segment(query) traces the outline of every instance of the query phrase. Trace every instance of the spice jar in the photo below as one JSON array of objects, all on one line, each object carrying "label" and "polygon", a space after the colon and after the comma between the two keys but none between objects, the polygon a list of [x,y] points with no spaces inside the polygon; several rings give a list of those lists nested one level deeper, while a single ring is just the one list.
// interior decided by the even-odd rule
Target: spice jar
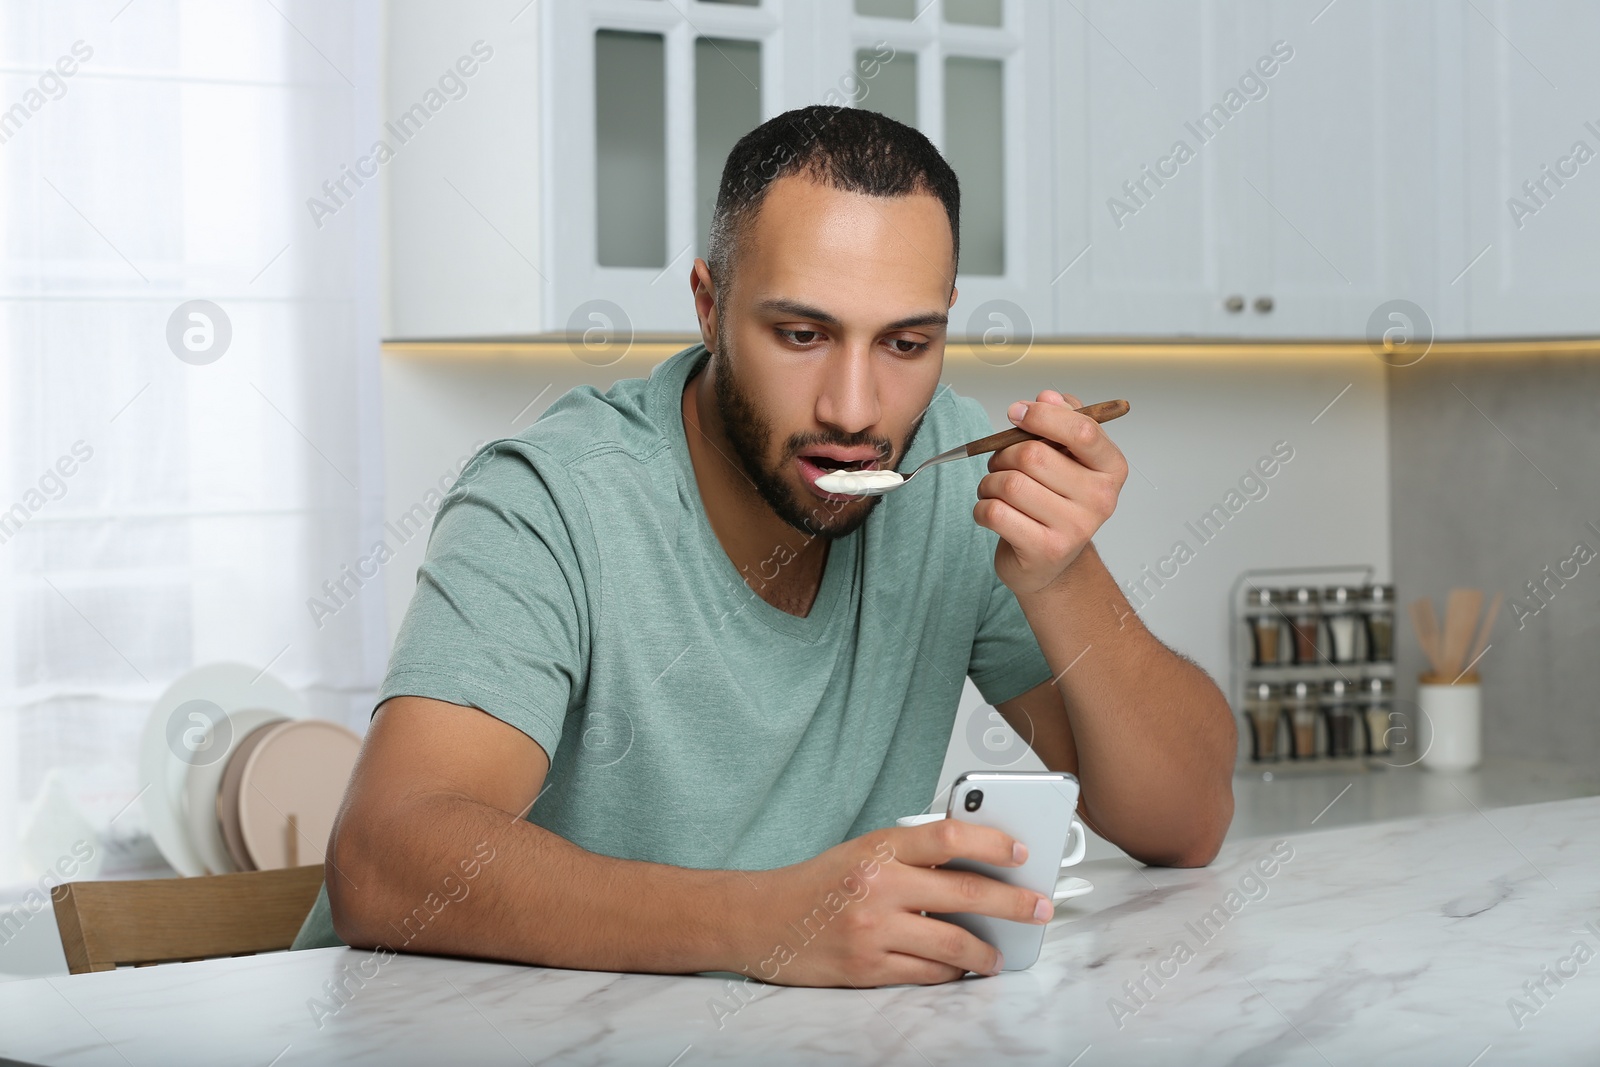
[{"label": "spice jar", "polygon": [[1361,714],[1364,721],[1368,755],[1385,755],[1390,752],[1389,731],[1392,725],[1392,682],[1386,678],[1367,678],[1360,682],[1360,698]]},{"label": "spice jar", "polygon": [[1363,589],[1359,609],[1363,618],[1367,645],[1367,661],[1372,662],[1393,662],[1394,656],[1393,630],[1394,612],[1394,588],[1392,584],[1372,584]]},{"label": "spice jar", "polygon": [[1319,662],[1319,598],[1317,589],[1310,587],[1296,587],[1287,591],[1285,611],[1289,619],[1293,648],[1293,663],[1300,665],[1313,665]]},{"label": "spice jar", "polygon": [[1338,664],[1351,664],[1357,661],[1358,605],[1358,588],[1340,585],[1327,587],[1322,591],[1321,610],[1328,638],[1327,650],[1331,661]]},{"label": "spice jar", "polygon": [[1272,683],[1261,682],[1251,684],[1247,687],[1245,697],[1245,712],[1250,721],[1252,741],[1252,760],[1258,762],[1275,762],[1280,758],[1279,751],[1280,724],[1281,720],[1280,687]]},{"label": "spice jar", "polygon": [[1254,666],[1274,666],[1284,662],[1280,651],[1285,619],[1279,607],[1282,592],[1276,589],[1251,587],[1247,593],[1244,614],[1251,636]]},{"label": "spice jar", "polygon": [[1284,686],[1283,711],[1290,722],[1294,759],[1307,759],[1317,757],[1318,692],[1313,682],[1297,681]]},{"label": "spice jar", "polygon": [[1324,681],[1321,697],[1322,710],[1327,740],[1327,755],[1331,758],[1350,758],[1362,754],[1362,746],[1357,742],[1361,731],[1357,723],[1354,686],[1343,678],[1337,678]]}]

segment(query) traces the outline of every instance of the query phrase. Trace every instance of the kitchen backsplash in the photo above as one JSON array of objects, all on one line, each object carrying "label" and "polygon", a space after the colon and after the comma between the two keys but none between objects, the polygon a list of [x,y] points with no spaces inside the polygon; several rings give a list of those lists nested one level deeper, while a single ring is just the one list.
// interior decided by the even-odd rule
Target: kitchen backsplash
[{"label": "kitchen backsplash", "polygon": [[[1510,358],[1432,353],[1414,366],[1389,370],[1393,543],[1393,564],[1404,602],[1426,594],[1440,602],[1451,586],[1474,586],[1506,597],[1489,649],[1477,667],[1483,679],[1484,752],[1592,765],[1600,758],[1600,531],[1600,346],[1587,354],[1523,355]],[[1416,678],[1424,663],[1413,630],[1407,622],[1398,628],[1397,697],[1414,700]]]}]

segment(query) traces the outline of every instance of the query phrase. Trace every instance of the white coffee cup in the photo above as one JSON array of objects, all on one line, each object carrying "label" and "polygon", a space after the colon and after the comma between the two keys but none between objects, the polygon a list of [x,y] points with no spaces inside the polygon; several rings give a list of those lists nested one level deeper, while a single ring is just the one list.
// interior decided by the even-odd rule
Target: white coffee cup
[{"label": "white coffee cup", "polygon": [[[1081,821],[1074,816],[1070,827],[1068,853],[1060,860],[1060,868],[1064,870],[1083,861],[1087,846],[1087,834]],[[1058,877],[1057,889],[1054,897],[1057,902],[1085,891],[1088,883],[1080,879]],[[944,813],[934,813],[903,817],[896,820],[897,826],[910,827],[942,820],[946,817]],[[1065,883],[1073,883],[1070,887]]]}]

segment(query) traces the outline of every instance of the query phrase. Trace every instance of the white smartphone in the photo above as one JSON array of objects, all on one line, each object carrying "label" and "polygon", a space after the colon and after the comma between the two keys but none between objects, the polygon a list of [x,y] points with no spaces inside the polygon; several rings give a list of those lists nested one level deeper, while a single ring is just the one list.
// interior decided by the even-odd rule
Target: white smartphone
[{"label": "white smartphone", "polygon": [[[1000,867],[974,861],[954,860],[944,865],[947,869],[971,871],[1052,897],[1079,799],[1079,782],[1073,774],[1062,772],[993,771],[964,773],[952,786],[946,817],[1002,830],[1028,847],[1028,859],[1019,867]],[[928,914],[960,926],[1001,951],[1004,971],[1027,969],[1038,959],[1046,926],[969,913]]]}]

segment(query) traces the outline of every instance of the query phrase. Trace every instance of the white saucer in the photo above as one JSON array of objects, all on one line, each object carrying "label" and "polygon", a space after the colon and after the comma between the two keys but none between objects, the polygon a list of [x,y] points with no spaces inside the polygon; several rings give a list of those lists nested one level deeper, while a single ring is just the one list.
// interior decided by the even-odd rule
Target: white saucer
[{"label": "white saucer", "polygon": [[1052,897],[1054,903],[1058,904],[1066,900],[1081,896],[1093,891],[1094,887],[1088,880],[1080,877],[1067,877],[1058,881]]}]

